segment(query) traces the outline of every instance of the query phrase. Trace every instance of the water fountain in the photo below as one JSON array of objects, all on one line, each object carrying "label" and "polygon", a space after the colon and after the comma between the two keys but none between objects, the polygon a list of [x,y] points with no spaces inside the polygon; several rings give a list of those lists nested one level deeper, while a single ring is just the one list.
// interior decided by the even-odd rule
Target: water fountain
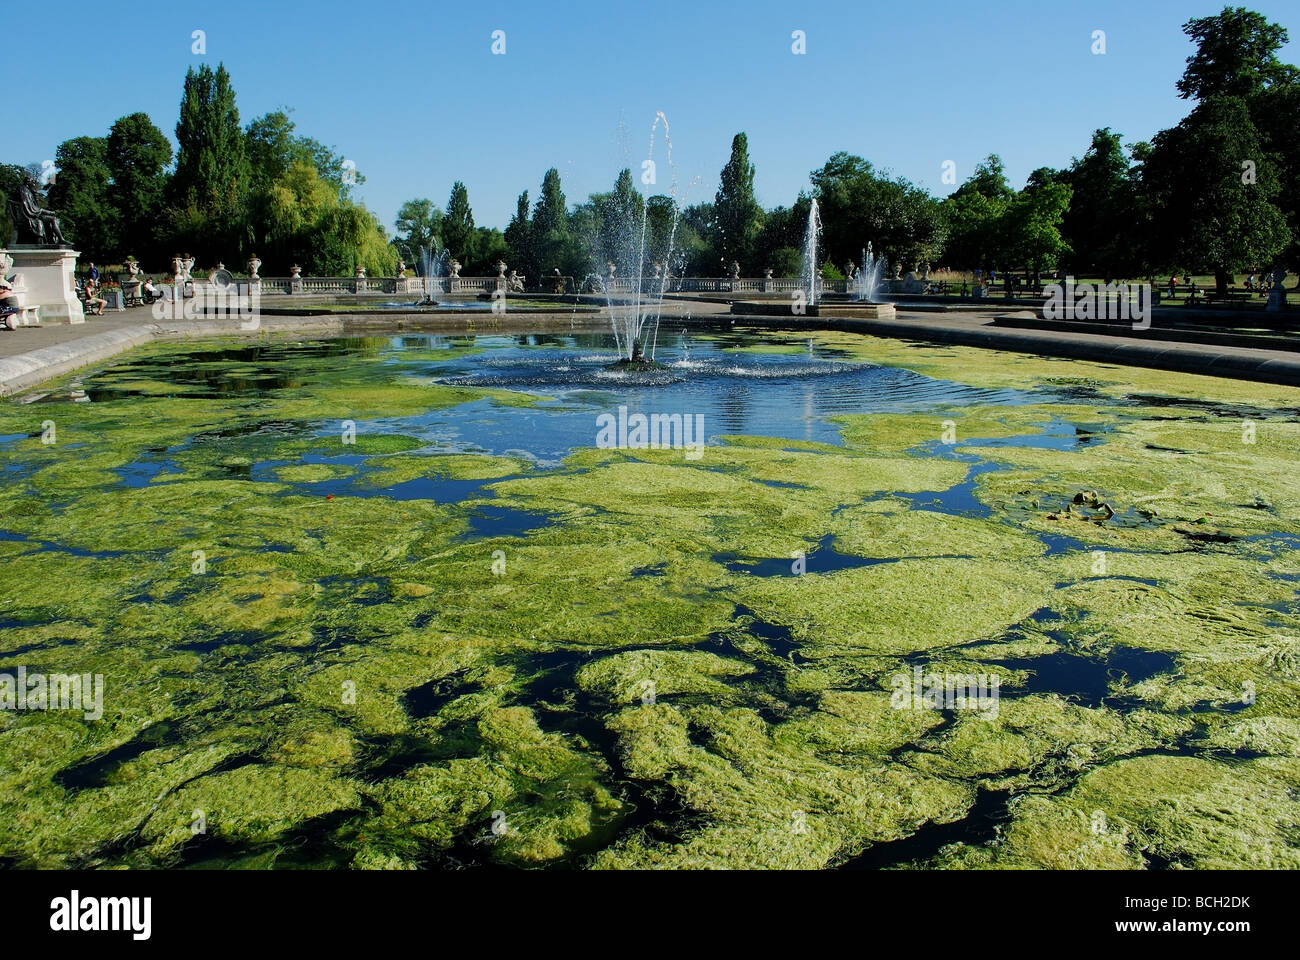
[{"label": "water fountain", "polygon": [[817,249],[822,230],[818,203],[815,198],[811,200],[808,219],[805,231],[800,276],[806,295],[807,306],[815,306],[817,302],[818,284],[818,274]]},{"label": "water fountain", "polygon": [[[666,161],[672,176],[668,195],[672,201],[672,219],[667,238],[667,251],[647,251],[649,220],[648,212],[649,194],[642,190],[640,208],[622,211],[623,219],[612,233],[616,248],[606,251],[610,258],[608,277],[590,276],[604,296],[619,355],[614,367],[621,369],[653,369],[660,366],[654,362],[655,347],[664,298],[672,271],[670,266],[680,212],[677,197],[676,171],[672,164],[672,146],[666,114],[658,110],[650,132],[649,169],[653,169],[656,139],[661,122],[666,150]],[[648,277],[647,265],[654,267],[652,277]],[[620,296],[620,286],[627,292]]]},{"label": "water fountain", "polygon": [[448,259],[448,249],[444,246],[440,251],[433,247],[428,247],[420,245],[420,270],[424,295],[422,300],[416,301],[415,306],[437,306],[438,302],[434,292],[442,293],[441,278]]},{"label": "water fountain", "polygon": [[887,268],[887,262],[884,257],[878,259],[874,256],[872,245],[869,241],[862,254],[862,264],[854,274],[850,288],[852,299],[856,302],[875,303],[880,282]]}]

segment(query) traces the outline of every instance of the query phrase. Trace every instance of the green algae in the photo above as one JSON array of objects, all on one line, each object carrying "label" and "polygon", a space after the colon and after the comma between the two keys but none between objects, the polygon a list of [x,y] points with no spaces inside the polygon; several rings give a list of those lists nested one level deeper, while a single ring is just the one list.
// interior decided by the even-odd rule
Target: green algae
[{"label": "green algae", "polygon": [[[1273,538],[1300,520],[1290,469],[1300,435],[1289,411],[1259,418],[1249,445],[1236,413],[1100,404],[946,407],[930,413],[839,417],[843,445],[729,436],[692,462],[677,451],[576,451],[554,472],[512,458],[447,453],[381,420],[474,402],[536,404],[535,395],[432,385],[395,374],[370,351],[325,371],[317,359],[289,361],[277,388],[196,399],[132,371],[103,378],[130,400],[0,406],[0,432],[26,436],[3,447],[22,471],[0,495],[0,603],[0,667],[103,672],[109,689],[101,722],[66,713],[0,713],[0,856],[31,866],[168,865],[213,857],[245,866],[274,866],[306,835],[330,849],[325,862],[387,870],[479,859],[520,866],[825,867],[967,813],[983,790],[1009,793],[1005,825],[993,843],[945,848],[928,865],[954,867],[1294,866],[1300,683],[1294,584],[1300,563]],[[1073,363],[818,336],[818,343],[984,387],[1079,382],[1111,398],[1156,392],[1293,411],[1300,393]],[[1115,674],[1107,701],[1094,707],[1031,689],[1035,660],[1066,651],[1103,660],[1116,648],[1165,653],[1174,665],[1138,682]],[[927,670],[999,674],[1003,693],[996,714],[892,709],[889,682],[922,658]],[[345,479],[370,493],[424,478],[489,481],[488,497],[455,504],[302,493],[309,484]],[[786,559],[831,537],[835,551],[884,563],[803,576],[728,572],[726,557]],[[996,464],[974,487],[988,517],[914,508],[900,494],[947,490],[965,479],[970,464],[944,457],[945,420],[956,427],[952,451]],[[469,538],[471,513],[488,505],[530,512],[551,522],[520,535]],[[1029,437],[1062,422],[1086,431],[1075,450],[976,442]],[[119,473],[144,460],[169,463],[140,486],[123,486]],[[1107,519],[1072,504],[1092,490],[1115,510]],[[213,376],[251,379],[260,367],[212,362]],[[40,443],[44,419],[57,421],[59,443]],[[355,446],[341,439],[345,419],[358,420]],[[1077,540],[1045,556],[1053,533]],[[160,375],[175,348],[155,350]],[[628,825],[635,807],[650,827]]]}]

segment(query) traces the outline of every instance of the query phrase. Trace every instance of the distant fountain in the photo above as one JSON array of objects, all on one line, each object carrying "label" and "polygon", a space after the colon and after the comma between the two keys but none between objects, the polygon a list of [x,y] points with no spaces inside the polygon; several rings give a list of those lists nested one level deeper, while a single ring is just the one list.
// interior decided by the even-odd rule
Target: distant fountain
[{"label": "distant fountain", "polygon": [[811,202],[805,233],[800,277],[804,288],[807,292],[807,305],[815,305],[817,301],[818,277],[817,251],[822,228],[817,200],[813,198]]},{"label": "distant fountain", "polygon": [[416,305],[436,305],[435,291],[441,293],[441,279],[448,260],[448,250],[445,246],[441,250],[421,245],[420,250],[420,268],[424,297],[422,301],[418,301]]},{"label": "distant fountain", "polygon": [[[623,211],[627,221],[617,224],[615,249],[609,251],[608,276],[590,274],[587,282],[604,293],[619,356],[618,366],[653,367],[657,336],[664,298],[673,271],[670,267],[680,211],[676,196],[677,188],[676,172],[672,164],[672,144],[665,114],[658,110],[650,135],[650,164],[653,168],[656,136],[662,122],[667,164],[673,175],[668,195],[672,201],[672,219],[667,238],[667,251],[647,251],[649,218],[648,213],[648,194],[642,190],[639,210]],[[649,276],[648,266],[653,267],[653,276]]]},{"label": "distant fountain", "polygon": [[853,300],[859,302],[871,303],[876,302],[880,282],[887,269],[887,263],[884,257],[875,259],[872,246],[869,242],[862,254],[862,264],[854,274],[850,288]]}]

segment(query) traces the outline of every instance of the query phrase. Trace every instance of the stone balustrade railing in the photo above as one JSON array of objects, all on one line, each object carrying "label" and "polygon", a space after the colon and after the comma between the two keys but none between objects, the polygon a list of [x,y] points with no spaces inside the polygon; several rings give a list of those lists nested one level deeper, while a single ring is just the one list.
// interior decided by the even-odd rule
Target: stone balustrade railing
[{"label": "stone balustrade railing", "polygon": [[[661,288],[670,293],[751,293],[786,294],[805,289],[806,282],[800,278],[740,278],[672,277],[666,284],[659,277],[633,278],[601,278],[602,287],[597,287],[593,277],[581,282],[571,277],[546,277],[543,290],[554,293],[557,280],[565,292],[609,293],[615,296],[633,295],[639,287],[646,294],[657,293]],[[426,291],[426,280],[421,277],[280,277],[260,276],[257,281],[261,295],[337,295],[360,294],[422,297]],[[433,280],[433,294],[438,295],[473,297],[506,288],[502,277],[444,277]],[[845,280],[818,280],[818,293],[848,293],[850,285]],[[246,292],[250,280],[244,276],[236,281],[241,292]],[[206,285],[206,278],[194,277],[195,285]],[[538,290],[537,285],[529,285],[530,292]]]}]

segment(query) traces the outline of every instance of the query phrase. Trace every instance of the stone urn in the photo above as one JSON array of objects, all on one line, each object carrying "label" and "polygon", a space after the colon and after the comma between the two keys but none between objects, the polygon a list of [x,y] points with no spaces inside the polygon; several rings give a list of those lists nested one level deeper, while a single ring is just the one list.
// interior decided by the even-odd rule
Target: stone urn
[{"label": "stone urn", "polygon": [[1266,308],[1267,312],[1279,312],[1287,309],[1285,281],[1288,275],[1284,268],[1278,267],[1272,275],[1273,282],[1270,288]]},{"label": "stone urn", "polygon": [[296,264],[291,267],[290,288],[290,293],[300,293],[303,288],[301,273],[301,266]]},{"label": "stone urn", "polygon": [[450,275],[452,278],[459,279],[462,266],[460,262],[453,258],[451,261],[449,266],[450,270]]},{"label": "stone urn", "polygon": [[406,265],[403,259],[399,259],[396,269],[396,277],[399,279],[403,279],[405,275]]},{"label": "stone urn", "polygon": [[607,276],[612,279],[615,275],[616,271],[616,266],[614,262],[611,261],[607,263]]},{"label": "stone urn", "polygon": [[140,270],[139,265],[134,257],[128,256],[125,263],[129,277],[121,282],[124,299],[129,303],[140,302],[140,292],[142,281],[139,276]]},{"label": "stone urn", "polygon": [[251,255],[247,262],[248,272],[250,281],[260,281],[258,271],[263,262],[255,255]]}]

